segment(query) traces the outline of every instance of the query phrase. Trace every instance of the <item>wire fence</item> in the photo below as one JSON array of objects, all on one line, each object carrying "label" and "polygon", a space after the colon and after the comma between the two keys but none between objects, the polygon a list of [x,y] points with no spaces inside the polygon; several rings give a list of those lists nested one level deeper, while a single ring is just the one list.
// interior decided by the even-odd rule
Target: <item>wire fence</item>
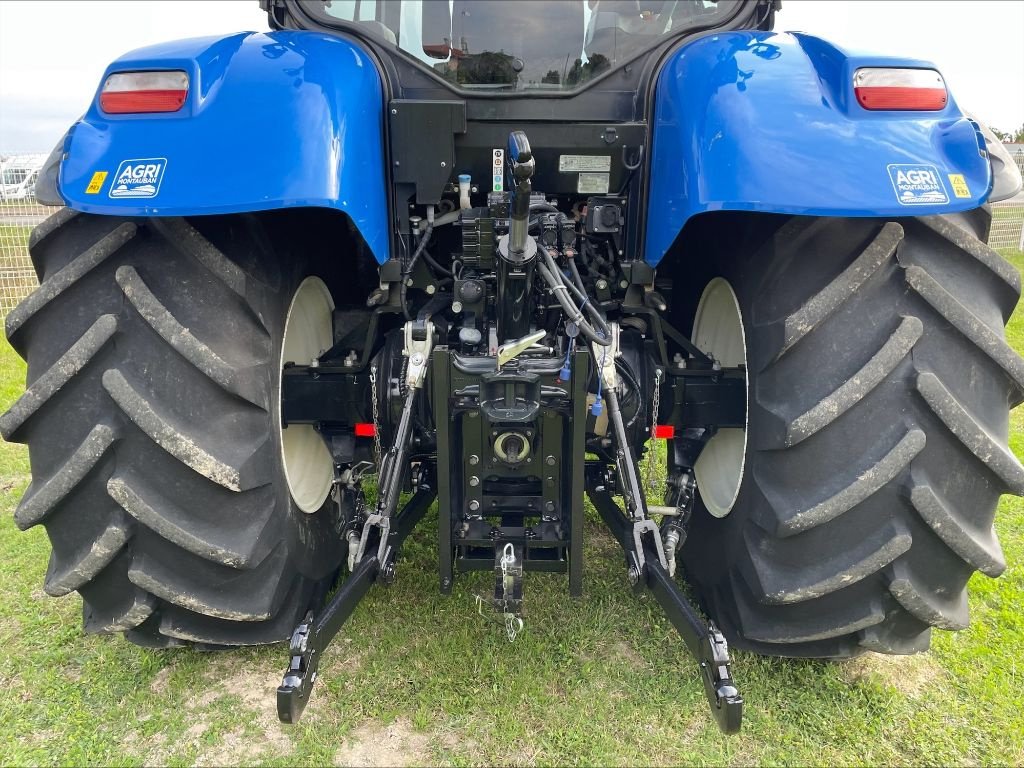
[{"label": "wire fence", "polygon": [[[4,316],[38,285],[37,276],[29,258],[28,246],[31,230],[58,209],[40,204],[35,200],[33,166],[40,162],[37,155],[4,158],[2,169],[3,184],[0,188],[0,319]],[[1014,199],[993,205],[993,220],[988,245],[998,250],[1024,250],[1024,191]],[[1024,173],[1024,154],[1015,158]]]}]

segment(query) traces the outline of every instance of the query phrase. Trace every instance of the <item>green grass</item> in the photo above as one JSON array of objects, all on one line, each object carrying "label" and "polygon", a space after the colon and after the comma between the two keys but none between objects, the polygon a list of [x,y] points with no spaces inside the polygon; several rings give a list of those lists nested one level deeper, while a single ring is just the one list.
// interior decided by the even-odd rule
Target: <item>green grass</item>
[{"label": "green grass", "polygon": [[[472,596],[492,588],[487,573],[459,579],[453,595],[444,598],[436,590],[436,553],[431,518],[413,532],[395,586],[370,592],[324,659],[313,700],[299,726],[277,724],[273,696],[287,653],[281,646],[207,654],[191,650],[147,651],[115,637],[82,635],[79,597],[49,598],[40,591],[49,552],[43,529],[17,532],[10,514],[28,482],[29,466],[23,446],[0,443],[0,764],[307,764],[340,763],[563,764],[1024,764],[1024,500],[1005,497],[996,524],[1010,568],[999,581],[977,575],[970,581],[972,628],[957,634],[936,632],[930,653],[901,659],[871,655],[843,663],[799,662],[735,653],[734,670],[747,702],[744,729],[739,737],[721,737],[707,711],[694,663],[650,596],[635,597],[626,585],[619,547],[593,522],[587,523],[585,598],[569,600],[565,577],[536,574],[528,580],[526,631],[511,645],[498,625],[475,614]],[[21,392],[25,369],[13,350],[0,341],[0,409]],[[1024,408],[1012,415],[1012,449],[1024,456]],[[1024,350],[1024,311],[1010,322],[1009,341]],[[1024,268],[1024,254],[1010,253],[1014,265]]]}]

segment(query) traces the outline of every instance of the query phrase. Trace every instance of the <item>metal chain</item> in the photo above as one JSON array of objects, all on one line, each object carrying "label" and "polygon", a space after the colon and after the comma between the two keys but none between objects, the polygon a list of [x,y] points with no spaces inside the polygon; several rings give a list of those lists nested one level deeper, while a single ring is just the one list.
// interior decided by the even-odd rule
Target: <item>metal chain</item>
[{"label": "metal chain", "polygon": [[[500,563],[503,586],[503,600],[506,601],[509,597],[508,591],[509,587],[509,569],[515,562],[515,556],[513,544],[507,543],[504,548]],[[514,614],[504,611],[503,616],[507,635],[510,643],[515,641],[516,637],[523,627],[523,623],[522,619]]]},{"label": "metal chain", "polygon": [[372,416],[374,428],[374,434],[376,471],[379,475],[381,465],[382,447],[380,433],[380,425],[378,407],[378,396],[377,387],[376,366],[372,366],[370,374],[372,409]]},{"label": "metal chain", "polygon": [[[655,376],[655,383],[651,416],[650,436],[649,439],[653,441],[655,433],[660,406],[660,384],[662,373],[660,369],[656,369]],[[657,443],[651,442],[648,451],[645,484],[649,492],[654,492],[654,479],[657,449]]]}]

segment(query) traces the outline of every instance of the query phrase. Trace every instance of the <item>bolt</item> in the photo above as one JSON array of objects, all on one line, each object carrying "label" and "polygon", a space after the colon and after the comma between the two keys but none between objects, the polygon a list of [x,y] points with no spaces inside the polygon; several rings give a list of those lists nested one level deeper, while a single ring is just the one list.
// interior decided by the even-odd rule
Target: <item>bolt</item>
[{"label": "bolt", "polygon": [[478,477],[476,476],[471,476],[469,480],[469,485],[472,487],[476,487],[479,485],[480,481]]},{"label": "bolt", "polygon": [[391,113],[392,115],[396,115],[398,114],[398,110],[394,108],[392,108]]},{"label": "bolt", "polygon": [[[621,280],[619,284],[620,288],[624,289],[628,288],[629,283],[625,280]],[[620,250],[619,254],[621,255],[622,252]]]},{"label": "bolt", "polygon": [[398,167],[399,165],[400,167],[400,163],[397,159],[395,162],[394,160],[394,166]]},{"label": "bolt", "polygon": [[460,313],[463,309],[462,303],[458,301],[453,301],[451,307],[452,311],[455,313]]},{"label": "bolt", "polygon": [[412,355],[410,362],[414,365],[422,365],[424,361],[424,356],[420,353],[416,353]]},{"label": "bolt", "polygon": [[433,295],[436,291],[436,286],[433,284],[428,284],[425,290],[428,295]]},{"label": "bolt", "polygon": [[480,506],[480,502],[477,500],[470,501],[468,506],[471,511],[475,511],[479,510]]},{"label": "bolt", "polygon": [[597,289],[602,290],[607,289],[608,285],[607,281],[603,279],[598,279],[595,284]]},{"label": "bolt", "polygon": [[554,502],[549,500],[545,503],[545,507],[546,511],[550,512],[554,512],[555,510],[555,506]]},{"label": "bolt", "polygon": [[548,455],[545,459],[545,463],[549,466],[554,466],[556,462],[556,458],[552,455]]},{"label": "bolt", "polygon": [[478,456],[474,454],[469,456],[469,464],[474,466],[478,464],[480,460]]},{"label": "bolt", "polygon": [[444,577],[442,580],[442,587],[446,589],[450,587],[452,583],[452,580],[448,577]]},{"label": "bolt", "polygon": [[412,287],[413,283],[414,282],[412,278],[407,278],[405,282],[407,287]]},{"label": "bolt", "polygon": [[441,160],[440,167],[445,168],[446,166],[446,162]]}]

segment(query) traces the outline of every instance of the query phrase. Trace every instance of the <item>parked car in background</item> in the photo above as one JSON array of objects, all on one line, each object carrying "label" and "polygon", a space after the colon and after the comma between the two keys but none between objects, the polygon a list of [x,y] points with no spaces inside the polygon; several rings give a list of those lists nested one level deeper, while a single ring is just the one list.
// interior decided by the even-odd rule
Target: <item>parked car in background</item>
[{"label": "parked car in background", "polygon": [[23,200],[30,201],[35,199],[35,185],[41,168],[45,159],[44,155],[34,155],[29,157],[21,156],[12,158],[4,162],[0,171],[0,200]]}]

